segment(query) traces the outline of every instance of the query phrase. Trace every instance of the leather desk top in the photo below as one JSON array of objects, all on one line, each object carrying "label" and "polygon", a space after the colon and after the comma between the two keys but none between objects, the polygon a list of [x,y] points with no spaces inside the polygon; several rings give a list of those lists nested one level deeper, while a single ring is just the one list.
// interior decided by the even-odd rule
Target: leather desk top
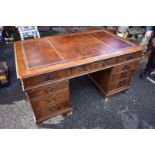
[{"label": "leather desk top", "polygon": [[15,42],[14,45],[16,68],[18,78],[22,78],[29,77],[40,74],[46,72],[53,71],[80,65],[80,64],[84,64],[108,58],[126,54],[134,52],[141,51],[142,47],[141,46],[121,38],[104,30],[91,30],[89,31],[81,32],[63,35],[59,35],[41,38]]}]

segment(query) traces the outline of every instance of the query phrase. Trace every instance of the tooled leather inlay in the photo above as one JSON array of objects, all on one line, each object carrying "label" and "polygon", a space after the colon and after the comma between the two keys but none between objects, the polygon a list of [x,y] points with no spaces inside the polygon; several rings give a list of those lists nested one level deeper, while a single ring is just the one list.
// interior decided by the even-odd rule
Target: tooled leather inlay
[{"label": "tooled leather inlay", "polygon": [[73,34],[65,36],[47,37],[38,39],[34,39],[26,40],[22,42],[22,50],[24,58],[24,61],[27,69],[33,69],[48,66],[65,62],[89,57],[94,56],[110,53],[119,50],[132,47],[133,45],[130,44],[124,41],[101,30],[102,31],[83,33],[77,34]]}]

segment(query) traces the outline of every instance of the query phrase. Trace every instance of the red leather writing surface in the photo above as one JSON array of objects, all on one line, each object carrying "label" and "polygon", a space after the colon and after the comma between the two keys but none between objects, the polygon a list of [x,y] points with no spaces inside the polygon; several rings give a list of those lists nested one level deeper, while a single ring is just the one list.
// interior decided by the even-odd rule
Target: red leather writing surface
[{"label": "red leather writing surface", "polygon": [[60,63],[78,59],[85,58],[97,55],[101,55],[105,53],[109,53],[126,48],[128,48],[132,46],[126,42],[112,35],[101,30],[102,31],[84,33],[80,33],[63,36],[49,37],[44,38],[27,40],[22,42],[23,53],[25,64],[28,70],[29,69],[33,69]]}]

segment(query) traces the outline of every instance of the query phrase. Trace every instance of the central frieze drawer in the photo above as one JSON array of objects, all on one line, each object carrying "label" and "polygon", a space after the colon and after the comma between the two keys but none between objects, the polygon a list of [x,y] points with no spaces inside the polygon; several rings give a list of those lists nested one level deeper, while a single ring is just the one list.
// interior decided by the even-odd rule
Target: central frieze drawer
[{"label": "central frieze drawer", "polygon": [[70,73],[71,77],[73,75],[81,74],[87,72],[87,65],[82,65],[80,66],[74,67],[70,69]]},{"label": "central frieze drawer", "polygon": [[72,76],[76,75],[81,74],[92,72],[96,70],[101,69],[107,66],[109,66],[116,63],[114,62],[116,61],[115,58],[111,58],[109,59],[103,60],[95,62],[93,62],[89,64],[78,66],[71,68],[70,69],[70,75]]}]

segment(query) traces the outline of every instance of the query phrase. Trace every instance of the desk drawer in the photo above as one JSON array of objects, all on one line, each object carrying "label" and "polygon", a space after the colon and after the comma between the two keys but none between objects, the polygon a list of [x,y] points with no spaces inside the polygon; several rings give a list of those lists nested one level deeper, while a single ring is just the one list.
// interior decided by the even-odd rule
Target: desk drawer
[{"label": "desk drawer", "polygon": [[68,71],[66,68],[65,70],[57,71],[49,73],[47,73],[36,76],[24,79],[23,78],[23,82],[24,88],[25,88],[33,86],[46,82],[54,80],[57,80],[63,78],[68,77],[69,73],[68,75]]},{"label": "desk drawer", "polygon": [[103,59],[102,61],[94,62],[92,65],[94,70],[97,69],[105,67],[105,63]]},{"label": "desk drawer", "polygon": [[36,99],[34,99],[32,100],[31,98],[30,102],[32,106],[34,111],[43,107],[48,106],[52,104],[54,104],[64,101],[68,101],[69,99],[69,90],[67,89],[62,90],[58,91],[53,94],[50,94],[42,96]]},{"label": "desk drawer", "polygon": [[51,116],[55,114],[53,113],[58,113],[58,111],[62,110],[69,107],[69,102],[67,101],[63,101],[55,104],[52,104],[45,108],[40,109],[34,112],[37,120],[42,119],[46,117],[50,117]]},{"label": "desk drawer", "polygon": [[132,53],[120,56],[116,57],[116,63],[120,63],[126,61],[134,60],[135,59],[142,58],[142,52],[135,52],[137,53]]},{"label": "desk drawer", "polygon": [[111,91],[116,90],[129,85],[131,78],[130,76],[129,78],[127,78],[123,80],[112,82],[109,87],[109,91]]},{"label": "desk drawer", "polygon": [[82,74],[93,71],[99,69],[103,68],[107,66],[109,66],[116,63],[114,62],[116,61],[115,58],[111,58],[109,59],[100,61],[91,63],[89,64],[79,66],[71,68],[70,70],[70,74],[71,76],[75,75]]},{"label": "desk drawer", "polygon": [[104,62],[105,66],[109,66],[115,64],[116,62],[116,57],[112,58],[111,58],[104,60]]},{"label": "desk drawer", "polygon": [[142,58],[142,52],[140,50],[139,52],[128,54],[126,56],[126,60],[130,60],[140,58]]},{"label": "desk drawer", "polygon": [[[104,60],[92,63],[91,66],[89,63],[87,66],[87,70],[90,70],[88,71],[98,69],[113,65],[119,63],[125,62],[134,59],[132,60],[139,58],[143,57],[142,56],[142,53],[140,52],[135,52],[137,53],[133,53],[120,56]],[[89,64],[89,68],[88,66]],[[125,68],[124,69],[125,71]]]},{"label": "desk drawer", "polygon": [[126,63],[122,65],[119,65],[113,68],[113,75],[115,73],[119,73],[124,71],[133,70],[135,69],[138,63],[138,61],[133,61],[135,62]]},{"label": "desk drawer", "polygon": [[74,67],[70,69],[70,75],[73,76],[71,75],[76,75],[81,74],[87,72],[87,65],[82,65],[80,66]]},{"label": "desk drawer", "polygon": [[44,95],[51,93],[53,93],[59,90],[64,89],[69,87],[69,85],[68,81],[63,81],[59,82],[51,84],[44,86],[31,90],[30,90],[26,92],[29,98],[30,99],[31,99]]},{"label": "desk drawer", "polygon": [[120,80],[125,79],[132,76],[133,72],[133,70],[129,71],[127,71],[116,74],[113,74],[111,80],[112,82]]}]

